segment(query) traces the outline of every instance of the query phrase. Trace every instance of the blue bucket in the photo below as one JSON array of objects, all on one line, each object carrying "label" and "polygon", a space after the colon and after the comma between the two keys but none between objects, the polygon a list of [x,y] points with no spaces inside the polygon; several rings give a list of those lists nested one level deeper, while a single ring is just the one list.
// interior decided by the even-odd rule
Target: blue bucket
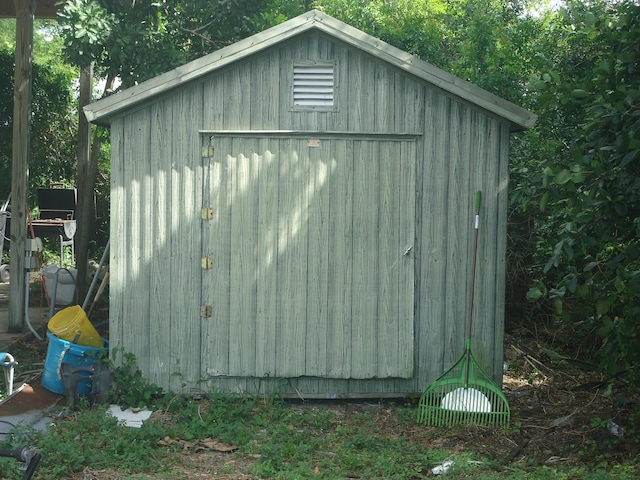
[{"label": "blue bucket", "polygon": [[[80,345],[69,342],[58,337],[50,332],[46,332],[49,342],[41,382],[42,386],[48,390],[61,395],[65,394],[64,384],[62,378],[62,374],[60,366],[63,363],[67,363],[77,366],[90,366],[102,357],[106,356],[108,352],[108,342],[105,340],[105,348],[97,348]],[[91,391],[91,380],[87,379],[78,383],[77,389],[78,395],[86,397]]]}]

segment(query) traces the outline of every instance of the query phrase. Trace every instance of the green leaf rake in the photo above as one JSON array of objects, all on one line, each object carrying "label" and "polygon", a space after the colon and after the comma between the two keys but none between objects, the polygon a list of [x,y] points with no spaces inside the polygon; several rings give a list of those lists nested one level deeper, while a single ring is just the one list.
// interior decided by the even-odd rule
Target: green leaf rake
[{"label": "green leaf rake", "polygon": [[465,352],[454,365],[429,386],[422,394],[418,406],[417,422],[430,426],[443,426],[447,427],[460,424],[474,424],[490,426],[508,427],[510,420],[510,410],[508,402],[501,390],[475,359],[471,351],[471,343],[478,234],[480,219],[481,192],[477,192],[476,207],[470,300],[465,347]]}]

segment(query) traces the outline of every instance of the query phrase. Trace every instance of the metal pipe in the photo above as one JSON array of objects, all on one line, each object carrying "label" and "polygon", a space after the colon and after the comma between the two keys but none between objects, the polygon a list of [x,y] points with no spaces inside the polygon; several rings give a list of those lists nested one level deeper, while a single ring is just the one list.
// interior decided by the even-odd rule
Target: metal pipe
[{"label": "metal pipe", "polygon": [[34,335],[38,340],[42,340],[42,338],[36,331],[31,324],[29,316],[29,282],[30,272],[31,271],[27,270],[25,276],[25,286],[26,290],[25,297],[25,303],[24,307],[25,313],[25,320],[29,329]]}]

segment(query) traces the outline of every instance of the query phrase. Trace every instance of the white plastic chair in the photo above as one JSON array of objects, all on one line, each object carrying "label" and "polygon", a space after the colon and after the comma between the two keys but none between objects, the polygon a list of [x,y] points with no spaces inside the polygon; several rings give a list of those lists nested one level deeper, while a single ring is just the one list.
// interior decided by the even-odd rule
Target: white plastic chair
[{"label": "white plastic chair", "polygon": [[4,352],[0,352],[0,366],[4,369],[4,373],[8,392],[8,396],[13,393],[14,371],[15,366],[17,363],[12,355],[8,353]]}]

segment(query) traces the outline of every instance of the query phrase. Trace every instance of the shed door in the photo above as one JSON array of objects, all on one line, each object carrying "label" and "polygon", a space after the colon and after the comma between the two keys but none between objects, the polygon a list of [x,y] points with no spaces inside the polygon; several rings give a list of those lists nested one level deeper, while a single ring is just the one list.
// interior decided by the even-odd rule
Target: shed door
[{"label": "shed door", "polygon": [[211,376],[270,377],[311,376],[360,379],[393,377],[410,378],[413,373],[413,308],[414,256],[406,250],[414,244],[416,142],[405,139],[376,139],[231,136],[204,137],[205,149],[205,199],[213,210],[213,218],[203,224],[203,256],[213,258],[211,268],[203,270],[203,305],[211,305],[212,316],[202,320],[203,372]]}]

